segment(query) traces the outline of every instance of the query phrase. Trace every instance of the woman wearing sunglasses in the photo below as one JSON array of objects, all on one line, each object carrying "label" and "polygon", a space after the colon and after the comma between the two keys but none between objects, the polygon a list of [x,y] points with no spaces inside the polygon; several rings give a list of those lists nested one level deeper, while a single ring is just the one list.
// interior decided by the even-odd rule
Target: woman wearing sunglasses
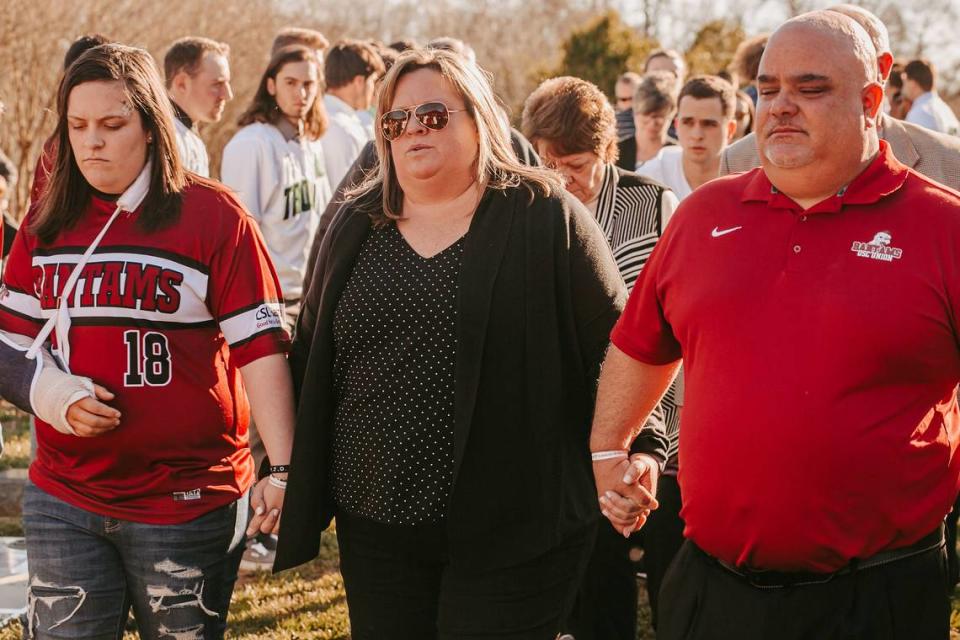
[{"label": "woman wearing sunglasses", "polygon": [[521,165],[510,147],[486,73],[449,51],[416,51],[404,52],[383,81],[378,103],[378,169],[350,195],[324,238],[311,288],[299,320],[291,361],[300,396],[293,460],[275,569],[289,568],[315,557],[321,533],[336,516],[341,564],[354,639],[503,638],[541,640],[554,637],[573,602],[599,517],[587,441],[598,366],[626,293],[603,235],[586,210],[565,192],[554,172]]}]

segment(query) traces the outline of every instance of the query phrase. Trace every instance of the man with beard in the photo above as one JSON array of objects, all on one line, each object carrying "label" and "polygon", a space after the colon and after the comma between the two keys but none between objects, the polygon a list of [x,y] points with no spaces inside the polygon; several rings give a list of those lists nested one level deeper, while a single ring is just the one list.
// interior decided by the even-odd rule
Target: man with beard
[{"label": "man with beard", "polygon": [[[687,638],[946,638],[950,622],[942,524],[960,485],[960,415],[956,395],[960,372],[956,318],[960,313],[960,195],[906,167],[876,133],[883,95],[871,38],[857,22],[835,11],[818,11],[788,21],[771,36],[760,65],[757,139],[763,168],[708,183],[683,201],[645,268],[615,329],[600,381],[591,443],[598,494],[612,489],[633,499],[635,508],[607,512],[614,526],[639,525],[648,502],[623,451],[684,360],[686,391],[679,457],[686,541],[672,564],[661,591],[660,640]],[[647,467],[639,479],[648,486],[656,481],[656,469]]]},{"label": "man with beard", "polygon": [[[918,125],[896,119],[888,114],[880,113],[877,129],[880,138],[887,141],[897,159],[920,173],[954,189],[960,189],[960,138],[932,131]],[[843,3],[828,10],[848,16],[866,30],[877,53],[878,78],[881,84],[886,84],[890,78],[894,60],[886,27],[878,17],[863,8]],[[760,165],[755,134],[750,134],[736,142],[726,149],[721,159],[721,175],[746,171]]]}]

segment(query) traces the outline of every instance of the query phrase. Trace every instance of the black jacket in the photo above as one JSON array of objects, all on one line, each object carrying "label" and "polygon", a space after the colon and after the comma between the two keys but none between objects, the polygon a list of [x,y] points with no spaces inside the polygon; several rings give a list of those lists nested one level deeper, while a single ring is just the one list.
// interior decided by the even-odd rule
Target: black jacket
[{"label": "black jacket", "polygon": [[[502,191],[488,190],[474,216],[466,240],[459,279],[454,426],[454,478],[447,519],[451,563],[478,568],[509,565],[539,555],[596,520],[599,515],[588,444],[596,382],[610,331],[625,303],[626,291],[603,234],[589,212],[571,196],[533,199],[525,186]],[[274,570],[293,567],[316,557],[321,534],[335,514],[329,479],[334,407],[332,322],[337,304],[372,222],[348,202],[334,219],[320,249],[311,289],[304,299],[291,354],[294,381],[299,394],[292,462]]]}]

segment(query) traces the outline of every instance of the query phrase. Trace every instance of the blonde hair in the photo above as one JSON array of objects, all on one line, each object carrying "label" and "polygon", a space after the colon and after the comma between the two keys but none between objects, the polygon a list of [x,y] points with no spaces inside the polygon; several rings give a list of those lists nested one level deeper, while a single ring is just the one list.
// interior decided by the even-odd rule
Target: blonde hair
[{"label": "blonde hair", "polygon": [[[562,192],[563,184],[555,173],[547,169],[523,165],[516,157],[501,115],[502,111],[494,95],[487,73],[460,55],[444,50],[427,50],[415,49],[403,52],[383,79],[377,103],[377,120],[390,109],[400,80],[404,75],[422,69],[430,69],[439,73],[464,100],[466,114],[472,118],[477,130],[479,145],[476,164],[476,179],[482,187],[502,190],[523,185],[530,191],[531,199],[537,194],[547,196]],[[361,184],[346,194],[348,198],[357,198],[361,207],[379,224],[402,218],[403,192],[397,178],[389,143],[377,125],[375,141],[378,162],[375,168]]]}]

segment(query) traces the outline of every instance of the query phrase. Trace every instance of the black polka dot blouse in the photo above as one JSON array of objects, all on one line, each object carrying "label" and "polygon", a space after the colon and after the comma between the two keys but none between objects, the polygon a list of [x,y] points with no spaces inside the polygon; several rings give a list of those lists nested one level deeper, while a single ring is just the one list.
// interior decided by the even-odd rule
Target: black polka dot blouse
[{"label": "black polka dot blouse", "polygon": [[454,383],[457,284],[464,242],[463,238],[431,258],[423,258],[409,246],[394,224],[374,229],[364,244],[335,311],[333,331],[335,348],[334,379],[337,401],[335,410],[332,483],[338,509],[386,524],[415,524],[443,521],[453,476]]}]

